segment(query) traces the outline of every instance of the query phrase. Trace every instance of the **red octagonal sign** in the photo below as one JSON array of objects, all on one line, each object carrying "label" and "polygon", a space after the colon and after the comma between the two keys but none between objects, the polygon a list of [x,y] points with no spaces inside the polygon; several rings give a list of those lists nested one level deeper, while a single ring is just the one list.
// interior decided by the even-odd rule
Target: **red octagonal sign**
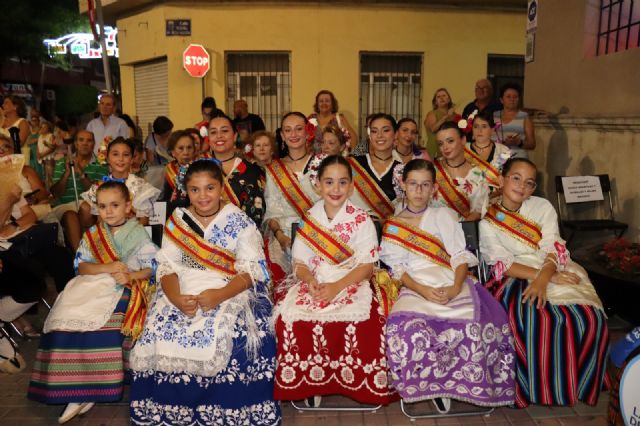
[{"label": "red octagonal sign", "polygon": [[190,44],[185,50],[183,54],[183,66],[190,76],[195,77],[202,77],[210,70],[210,56],[204,47],[198,44]]}]

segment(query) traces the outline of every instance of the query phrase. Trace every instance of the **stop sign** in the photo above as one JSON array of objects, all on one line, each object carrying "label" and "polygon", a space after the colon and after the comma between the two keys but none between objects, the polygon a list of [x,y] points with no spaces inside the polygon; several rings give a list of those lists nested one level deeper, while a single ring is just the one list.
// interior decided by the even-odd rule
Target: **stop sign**
[{"label": "stop sign", "polygon": [[210,56],[204,47],[198,44],[190,44],[185,50],[183,54],[183,66],[190,76],[195,77],[202,77],[210,70]]}]

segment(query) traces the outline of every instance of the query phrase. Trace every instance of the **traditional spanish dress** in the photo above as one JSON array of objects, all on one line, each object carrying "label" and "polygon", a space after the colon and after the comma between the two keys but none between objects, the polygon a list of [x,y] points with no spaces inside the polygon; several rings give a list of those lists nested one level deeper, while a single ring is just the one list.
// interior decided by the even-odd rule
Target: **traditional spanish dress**
[{"label": "traditional spanish dress", "polygon": [[394,173],[402,167],[402,162],[394,159],[382,174],[377,173],[371,162],[370,154],[366,154],[361,156],[349,157],[348,160],[352,168],[355,190],[351,198],[354,205],[363,209],[376,218],[382,221],[393,215],[395,207],[393,202],[396,198],[396,191],[394,185]]},{"label": "traditional spanish dress", "polygon": [[291,255],[289,250],[284,251],[277,240],[266,226],[271,218],[277,220],[280,228],[287,237],[291,238],[292,223],[299,221],[305,213],[319,198],[318,194],[314,191],[311,177],[321,160],[322,156],[311,156],[302,172],[294,173],[286,166],[282,160],[274,159],[266,168],[267,174],[265,190],[265,198],[267,206],[264,219],[267,257],[273,274],[274,286],[291,273]]},{"label": "traditional spanish dress", "polygon": [[[407,287],[402,288],[398,299],[393,306],[387,322],[387,355],[392,383],[405,402],[414,402],[441,397],[446,397],[483,406],[496,406],[514,404],[514,357],[513,341],[505,311],[481,285],[470,276],[463,282],[461,293],[444,305],[432,302]],[[422,217],[418,228],[394,218],[388,220],[384,227],[380,257],[390,268],[393,278],[399,280],[406,273],[417,282],[433,288],[453,286],[455,269],[462,264],[477,265],[478,259],[465,248],[464,234],[455,213],[448,208],[429,208]]]},{"label": "traditional spanish dress", "polygon": [[468,143],[465,149],[465,157],[474,167],[478,167],[482,172],[486,178],[487,185],[489,186],[490,190],[499,187],[499,177],[501,174],[504,163],[512,156],[511,150],[505,145],[501,143],[493,143],[490,153],[486,161],[476,152],[472,143]]},{"label": "traditional spanish dress", "polygon": [[[507,211],[498,204],[492,205],[480,225],[480,245],[483,256],[490,265],[494,265],[493,281],[489,288],[507,311],[511,328],[515,338],[516,357],[516,403],[518,407],[525,407],[531,403],[545,405],[573,405],[579,400],[591,405],[596,405],[604,379],[608,346],[608,332],[602,305],[584,269],[570,259],[558,229],[557,215],[551,203],[545,199],[533,196],[524,202],[518,212]],[[561,285],[550,282],[546,290],[547,302],[540,310],[534,305],[522,304],[522,294],[529,284],[528,280],[505,277],[501,274],[516,263],[539,269],[550,252],[558,256],[559,269],[575,273],[581,278],[579,285]]]},{"label": "traditional spanish dress", "polygon": [[[124,183],[127,187],[131,195],[132,201],[132,206],[137,218],[153,216],[154,203],[160,196],[161,192],[142,178],[130,173]],[[98,215],[96,200],[97,190],[101,183],[99,182],[94,184],[85,192],[81,194],[83,200],[90,204],[92,215]],[[102,179],[115,179],[110,176]]]},{"label": "traditional spanish dress", "polygon": [[275,341],[269,325],[272,305],[267,296],[269,275],[262,249],[262,241],[254,222],[236,206],[227,203],[209,225],[204,228],[187,209],[177,208],[165,226],[162,249],[158,253],[158,279],[171,274],[177,274],[182,294],[196,295],[207,289],[218,289],[227,285],[237,273],[249,273],[254,284],[252,289],[244,291],[207,312],[198,310],[194,317],[189,317],[172,304],[159,286],[156,298],[150,309],[144,331],[131,354],[132,378],[130,412],[132,424],[197,425],[211,424],[276,425],[281,422],[279,404],[273,400],[273,380],[275,368]]},{"label": "traditional spanish dress", "polygon": [[[109,273],[93,275],[80,275],[71,280],[60,294],[47,318],[34,365],[28,392],[29,399],[52,404],[90,402],[112,402],[122,399],[125,364],[127,355],[123,348],[125,335],[135,337],[141,332],[145,314],[144,305],[154,290],[154,285],[147,280],[127,286],[118,285]],[[103,264],[118,261],[126,263],[130,271],[137,271],[147,268],[153,268],[157,249],[142,226],[133,218],[114,233],[103,223],[94,226],[85,233],[78,249],[75,260],[76,272],[80,263],[96,263]]]},{"label": "traditional spanish dress", "polygon": [[166,213],[168,218],[172,213],[177,207],[186,207],[188,204],[188,200],[185,188],[184,187],[184,176],[190,164],[180,165],[175,159],[166,165],[165,172],[165,178],[163,186],[163,190],[161,200],[167,202],[167,208]]},{"label": "traditional spanish dress", "polygon": [[236,158],[231,172],[225,176],[223,192],[222,198],[229,201],[238,207],[248,215],[259,228],[262,222],[265,211],[264,193],[265,181],[265,171],[257,165],[250,162],[244,159]]},{"label": "traditional spanish dress", "polygon": [[[275,316],[278,347],[275,398],[281,400],[298,400],[317,395],[341,394],[362,403],[387,404],[395,397],[388,388],[384,332],[385,316],[369,281],[351,283],[329,303],[313,300],[306,282],[297,282],[289,290],[284,299],[277,307]],[[306,265],[320,283],[333,282],[340,279],[359,265],[373,263],[378,260],[378,245],[374,225],[367,213],[347,200],[333,219],[329,220],[324,209],[324,201],[319,201],[310,209],[298,231],[293,247],[294,262]]]},{"label": "traditional spanish dress", "polygon": [[472,212],[477,212],[484,215],[488,201],[489,190],[483,170],[477,166],[472,167],[464,178],[456,178],[449,175],[445,166],[444,160],[437,159],[433,162],[436,169],[436,181],[438,184],[438,190],[434,193],[431,207],[448,207],[457,213],[460,221],[463,221],[465,216]]}]

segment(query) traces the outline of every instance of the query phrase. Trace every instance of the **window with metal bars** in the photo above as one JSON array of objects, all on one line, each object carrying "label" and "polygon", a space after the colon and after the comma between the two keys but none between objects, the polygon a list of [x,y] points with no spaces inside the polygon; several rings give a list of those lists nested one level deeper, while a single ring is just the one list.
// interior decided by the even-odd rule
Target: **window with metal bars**
[{"label": "window with metal bars", "polygon": [[640,1],[636,0],[600,0],[600,7],[598,33],[596,48],[596,55],[604,55],[634,48],[640,47]]},{"label": "window with metal bars", "polygon": [[366,117],[372,114],[382,112],[391,114],[398,120],[405,117],[413,118],[417,123],[421,123],[422,54],[408,53],[387,53],[361,52],[360,60],[360,135],[366,135]]},{"label": "window with metal bars", "polygon": [[[516,83],[522,88],[524,88],[524,70],[525,64],[523,55],[489,54],[487,62],[487,77],[491,82],[494,88],[494,97],[497,101],[502,86],[507,83]],[[524,92],[519,99],[522,105],[524,98]]]},{"label": "window with metal bars", "polygon": [[290,55],[286,52],[226,52],[225,56],[227,75],[227,87],[226,110],[229,115],[233,116],[233,105],[236,100],[241,99],[245,100],[248,105],[249,112],[261,116],[268,131],[275,131],[278,127],[281,116],[290,109],[291,80],[290,73]]}]

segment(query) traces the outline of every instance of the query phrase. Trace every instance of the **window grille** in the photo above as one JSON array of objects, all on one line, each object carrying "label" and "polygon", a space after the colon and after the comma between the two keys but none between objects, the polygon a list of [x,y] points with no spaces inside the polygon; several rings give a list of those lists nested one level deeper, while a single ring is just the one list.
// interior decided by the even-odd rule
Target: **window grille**
[{"label": "window grille", "polygon": [[603,55],[607,54],[639,47],[640,43],[640,2],[636,0],[600,0],[600,6],[599,23],[596,50],[596,55]]},{"label": "window grille", "polygon": [[[491,82],[494,88],[494,98],[498,100],[501,87],[507,83],[517,83],[524,91],[524,70],[525,64],[523,55],[513,55],[489,54],[487,64],[487,77]],[[524,96],[523,91],[520,101],[522,106]]]},{"label": "window grille", "polygon": [[289,53],[271,52],[226,52],[227,88],[226,113],[233,118],[233,105],[236,100],[243,99],[247,102],[249,111],[260,116],[264,122],[267,130],[274,131],[278,128],[281,116],[290,109],[291,80],[290,73],[290,60]]},{"label": "window grille", "polygon": [[420,127],[421,120],[422,65],[422,54],[400,53],[360,53],[360,134],[366,137],[366,117],[371,114],[382,112],[391,114],[398,120],[405,117],[413,118]]}]

